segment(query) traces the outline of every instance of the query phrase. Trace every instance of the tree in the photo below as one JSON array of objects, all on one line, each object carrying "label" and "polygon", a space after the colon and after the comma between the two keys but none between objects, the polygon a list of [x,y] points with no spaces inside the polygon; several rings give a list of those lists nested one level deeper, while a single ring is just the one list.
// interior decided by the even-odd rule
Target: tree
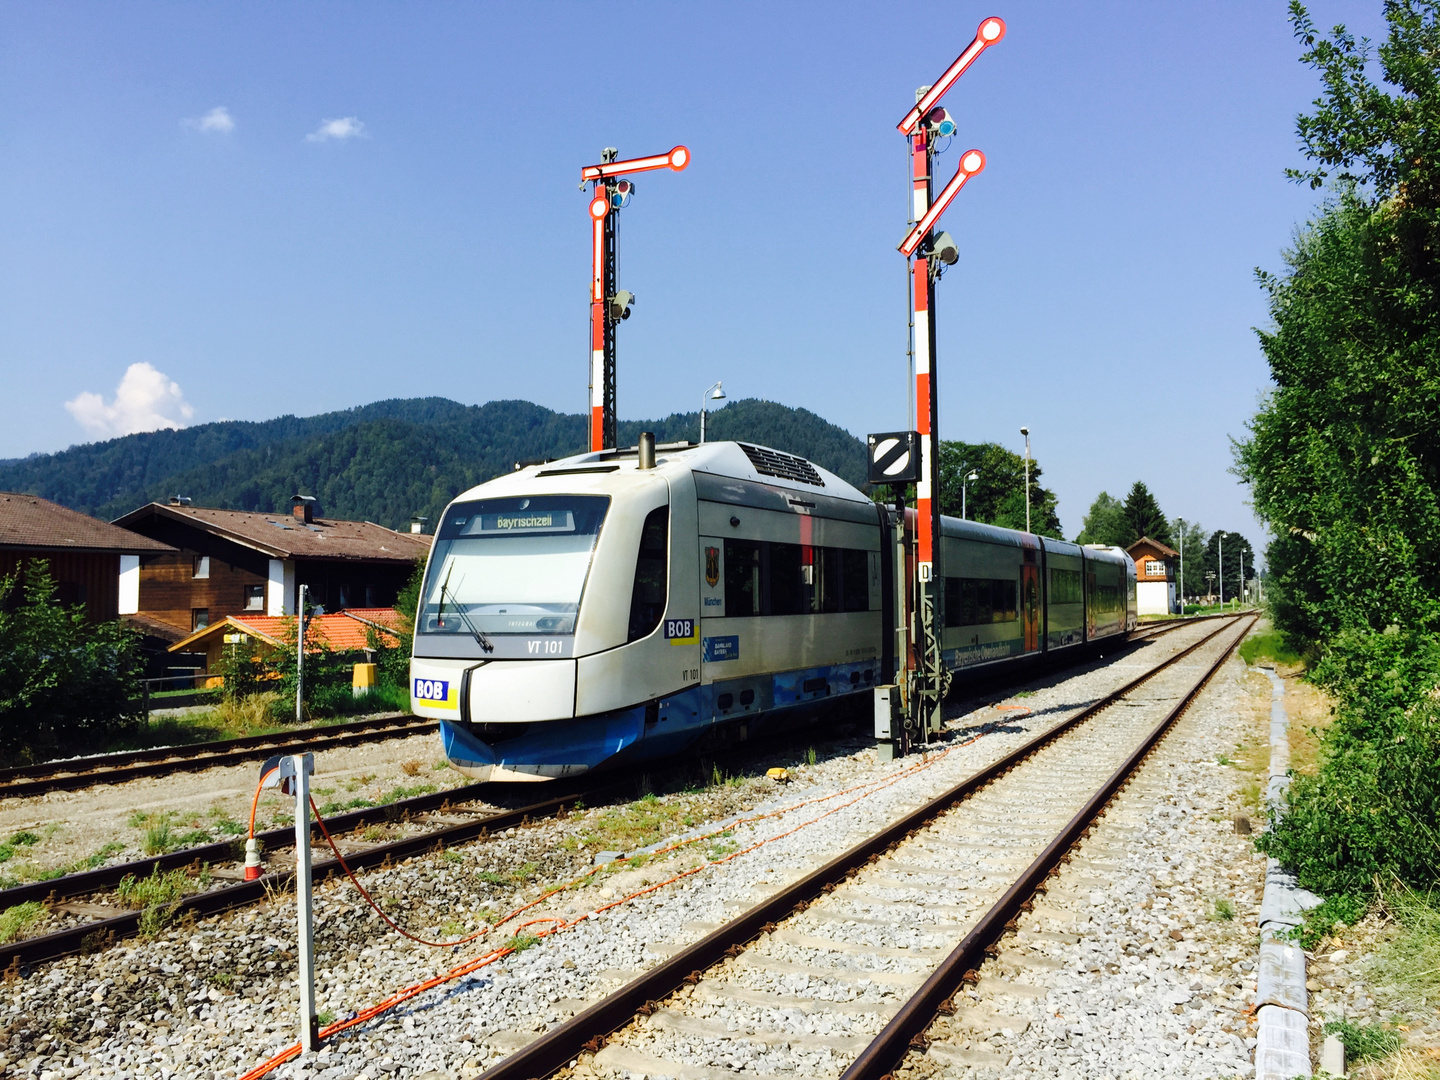
[{"label": "tree", "polygon": [[139,635],[116,622],[90,624],[82,605],[67,607],[59,603],[57,586],[44,559],[26,560],[20,574],[0,578],[0,749],[10,760],[41,759],[59,752],[98,748],[104,740],[137,727],[142,717],[141,677],[143,668]]},{"label": "tree", "polygon": [[[1175,541],[1170,545],[1181,552],[1184,558],[1177,563],[1177,589],[1182,597],[1200,595],[1206,591],[1205,558],[1207,535],[1200,523],[1186,521],[1176,518],[1171,523],[1171,534]],[[1183,570],[1183,580],[1179,576]]]},{"label": "tree", "polygon": [[[979,476],[968,484],[965,501],[968,519],[1023,531],[1026,523],[1024,458],[995,443],[970,444],[958,441],[941,441],[937,495],[942,513],[959,518],[962,507],[961,477],[974,470]],[[1034,459],[1029,463],[1031,529],[1035,534],[1061,538],[1060,524],[1056,510],[1057,500],[1054,493],[1039,483],[1042,471]]]},{"label": "tree", "polygon": [[[1217,594],[1221,593],[1220,584],[1223,579],[1223,594],[1227,600],[1240,596],[1241,566],[1243,560],[1245,581],[1252,581],[1256,575],[1254,551],[1250,543],[1239,533],[1220,530],[1210,536],[1204,549],[1202,577],[1196,584],[1209,581],[1203,575],[1212,571],[1216,574],[1212,587]],[[1223,555],[1223,578],[1221,571],[1221,559]]]},{"label": "tree", "polygon": [[1143,536],[1173,547],[1168,521],[1147,486],[1141,481],[1136,480],[1124,504],[1124,515],[1129,528],[1129,537],[1122,546],[1127,546]]},{"label": "tree", "polygon": [[1374,879],[1393,873],[1424,887],[1440,878],[1440,848],[1433,831],[1440,795],[1435,766],[1437,707],[1431,696],[1440,676],[1440,171],[1440,5],[1432,0],[1388,0],[1384,9],[1390,35],[1378,51],[1380,86],[1371,80],[1370,50],[1340,27],[1322,41],[1300,3],[1291,3],[1292,23],[1325,89],[1296,126],[1311,166],[1289,174],[1318,188],[1334,175],[1337,186],[1285,256],[1284,273],[1257,275],[1268,296],[1272,326],[1259,336],[1276,387],[1236,447],[1237,471],[1252,487],[1255,510],[1275,536],[1267,551],[1272,617],[1291,645],[1314,662],[1309,675],[1336,695],[1335,721],[1324,731],[1318,776],[1298,778],[1289,791],[1287,811],[1260,840],[1261,849],[1295,869],[1303,885],[1328,892],[1366,893]]},{"label": "tree", "polygon": [[1082,528],[1075,542],[1081,544],[1100,544],[1125,547],[1133,540],[1129,523],[1126,517],[1123,503],[1103,490],[1094,501],[1083,521]]}]

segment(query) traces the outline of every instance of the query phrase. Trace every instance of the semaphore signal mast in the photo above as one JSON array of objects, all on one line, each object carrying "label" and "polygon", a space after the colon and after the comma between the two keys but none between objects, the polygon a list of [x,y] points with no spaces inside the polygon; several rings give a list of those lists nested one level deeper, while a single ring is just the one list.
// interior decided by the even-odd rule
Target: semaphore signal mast
[{"label": "semaphore signal mast", "polygon": [[948,233],[934,233],[938,220],[968,180],[985,169],[985,155],[974,148],[962,154],[954,177],[945,185],[938,198],[933,198],[933,169],[937,139],[953,136],[957,124],[938,102],[983,52],[1004,38],[1006,27],[1003,20],[993,16],[982,21],[971,43],[933,85],[919,89],[915,105],[896,127],[909,140],[914,225],[898,247],[910,264],[915,375],[915,419],[920,443],[917,503],[915,607],[916,639],[912,655],[913,673],[906,707],[907,717],[922,738],[941,725],[941,707],[949,679],[942,657],[939,627],[943,624],[943,590],[936,587],[939,525],[939,504],[935,497],[939,455],[937,421],[936,338],[934,313],[935,285],[945,266],[958,262],[958,248]]},{"label": "semaphore signal mast", "polygon": [[590,450],[595,451],[616,447],[616,329],[619,322],[629,317],[634,294],[616,289],[618,211],[634,196],[635,184],[623,175],[667,168],[679,172],[691,162],[689,149],[681,144],[665,154],[620,161],[614,148],[604,149],[601,164],[583,167],[581,187],[590,181],[594,186],[589,208],[592,224],[591,347],[590,376]]}]

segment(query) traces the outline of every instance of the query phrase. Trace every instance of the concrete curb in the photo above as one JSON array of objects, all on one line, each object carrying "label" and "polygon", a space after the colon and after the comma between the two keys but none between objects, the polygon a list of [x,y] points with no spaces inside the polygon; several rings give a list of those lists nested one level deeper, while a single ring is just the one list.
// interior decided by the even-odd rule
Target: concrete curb
[{"label": "concrete curb", "polygon": [[[1309,1013],[1304,950],[1280,936],[1301,923],[1303,912],[1320,904],[1320,898],[1298,886],[1294,877],[1272,859],[1268,861],[1259,925],[1261,939],[1256,996],[1258,1026],[1255,1059],[1257,1080],[1284,1080],[1311,1076],[1308,1030]],[[1284,684],[1271,667],[1264,669],[1272,684],[1270,739],[1271,752],[1266,801],[1271,810],[1282,810],[1284,794],[1289,784],[1288,718],[1283,702]]]}]

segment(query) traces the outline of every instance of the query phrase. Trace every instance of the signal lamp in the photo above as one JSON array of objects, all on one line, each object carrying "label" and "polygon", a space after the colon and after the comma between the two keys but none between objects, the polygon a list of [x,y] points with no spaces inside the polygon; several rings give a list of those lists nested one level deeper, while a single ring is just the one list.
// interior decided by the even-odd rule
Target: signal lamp
[{"label": "signal lamp", "polygon": [[935,135],[945,137],[953,135],[957,129],[955,122],[943,107],[937,107],[928,114],[926,121],[927,125]]},{"label": "signal lamp", "polygon": [[631,313],[630,308],[635,302],[635,295],[628,291],[620,290],[610,298],[608,307],[611,320],[618,322],[629,318]]},{"label": "signal lamp", "polygon": [[958,260],[958,246],[952,236],[947,232],[942,232],[935,236],[932,242],[929,257],[937,259],[945,265],[954,265]]}]

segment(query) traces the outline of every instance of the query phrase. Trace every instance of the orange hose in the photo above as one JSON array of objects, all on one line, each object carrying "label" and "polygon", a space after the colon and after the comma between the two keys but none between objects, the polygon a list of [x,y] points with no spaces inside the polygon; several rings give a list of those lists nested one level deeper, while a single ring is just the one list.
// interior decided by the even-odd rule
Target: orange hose
[{"label": "orange hose", "polygon": [[248,838],[253,839],[255,831],[255,821],[258,805],[258,801],[266,778],[279,767],[276,766],[262,773],[256,787],[250,813]]}]

